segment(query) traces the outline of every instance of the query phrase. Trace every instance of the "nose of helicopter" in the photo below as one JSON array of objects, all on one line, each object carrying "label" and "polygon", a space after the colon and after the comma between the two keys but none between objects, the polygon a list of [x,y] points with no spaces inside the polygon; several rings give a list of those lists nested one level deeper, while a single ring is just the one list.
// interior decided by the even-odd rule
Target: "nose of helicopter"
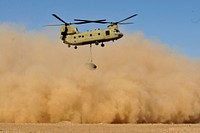
[{"label": "nose of helicopter", "polygon": [[119,33],[118,37],[119,35],[119,38],[121,38],[123,37],[123,33]]}]

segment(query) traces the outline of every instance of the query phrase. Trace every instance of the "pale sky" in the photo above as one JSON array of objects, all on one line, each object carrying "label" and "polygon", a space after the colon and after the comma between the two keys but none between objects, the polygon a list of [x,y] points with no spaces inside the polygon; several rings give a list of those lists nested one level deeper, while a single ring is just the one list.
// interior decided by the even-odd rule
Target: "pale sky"
[{"label": "pale sky", "polygon": [[[74,18],[87,19],[107,19],[107,21],[117,21],[136,13],[138,13],[138,16],[128,21],[129,22],[135,22],[131,25],[122,26],[123,30],[130,32],[143,32],[145,37],[149,39],[157,39],[161,42],[173,48],[177,48],[180,53],[187,55],[192,58],[200,58],[200,1],[198,0],[140,0],[127,0],[123,1],[119,0],[86,0],[82,1],[74,0],[58,0],[54,1],[44,0],[0,0],[0,23],[11,23],[24,24],[28,30],[39,30],[43,28],[42,26],[48,24],[61,23],[50,15],[53,13],[55,13],[63,19],[68,22],[72,22]],[[89,30],[94,27],[99,28],[103,28],[107,25],[91,24],[89,25],[78,26],[80,31]]]}]

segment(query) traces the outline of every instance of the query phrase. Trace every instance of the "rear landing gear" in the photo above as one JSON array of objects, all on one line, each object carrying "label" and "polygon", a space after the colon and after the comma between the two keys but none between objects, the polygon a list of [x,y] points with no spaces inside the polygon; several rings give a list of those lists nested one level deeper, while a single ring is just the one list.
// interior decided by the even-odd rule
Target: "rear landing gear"
[{"label": "rear landing gear", "polygon": [[77,46],[75,46],[74,49],[77,49]]},{"label": "rear landing gear", "polygon": [[101,45],[101,47],[104,47],[105,46],[103,42]]}]

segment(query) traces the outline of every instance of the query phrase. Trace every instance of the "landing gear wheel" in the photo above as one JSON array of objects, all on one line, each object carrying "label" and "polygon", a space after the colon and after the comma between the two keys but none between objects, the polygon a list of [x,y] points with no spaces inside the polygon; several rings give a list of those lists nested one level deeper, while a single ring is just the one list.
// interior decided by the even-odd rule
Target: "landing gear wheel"
[{"label": "landing gear wheel", "polygon": [[105,46],[103,42],[101,45],[103,48]]},{"label": "landing gear wheel", "polygon": [[68,45],[68,48],[72,47],[70,46],[72,45]]},{"label": "landing gear wheel", "polygon": [[98,45],[98,42],[96,40],[95,45]]},{"label": "landing gear wheel", "polygon": [[77,46],[75,46],[74,49],[77,49]]}]

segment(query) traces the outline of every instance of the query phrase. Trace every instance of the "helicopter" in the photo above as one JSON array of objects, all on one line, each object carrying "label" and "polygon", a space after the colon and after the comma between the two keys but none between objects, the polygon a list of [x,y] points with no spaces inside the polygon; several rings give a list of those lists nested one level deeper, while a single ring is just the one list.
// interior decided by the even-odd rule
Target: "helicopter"
[{"label": "helicopter", "polygon": [[[48,25],[46,26],[61,26],[60,31],[60,38],[63,42],[64,43],[68,45],[68,47],[74,46],[74,47],[76,50],[78,46],[86,45],[90,45],[91,48],[91,44],[95,44],[97,45],[101,43],[102,48],[103,47],[105,46],[104,42],[113,41],[117,40],[123,37],[123,33],[120,32],[118,28],[118,24],[133,24],[132,22],[126,23],[123,22],[125,21],[138,15],[139,14],[134,14],[126,18],[116,22],[107,22],[106,19],[94,20],[75,19],[73,20],[76,21],[72,23],[68,23],[55,14],[52,14],[55,18],[62,22],[64,24]],[[98,29],[92,30],[85,32],[79,32],[77,26],[74,26],[74,24],[77,25],[82,24],[86,24],[89,23],[94,23],[105,24],[109,24],[106,29]]]}]

